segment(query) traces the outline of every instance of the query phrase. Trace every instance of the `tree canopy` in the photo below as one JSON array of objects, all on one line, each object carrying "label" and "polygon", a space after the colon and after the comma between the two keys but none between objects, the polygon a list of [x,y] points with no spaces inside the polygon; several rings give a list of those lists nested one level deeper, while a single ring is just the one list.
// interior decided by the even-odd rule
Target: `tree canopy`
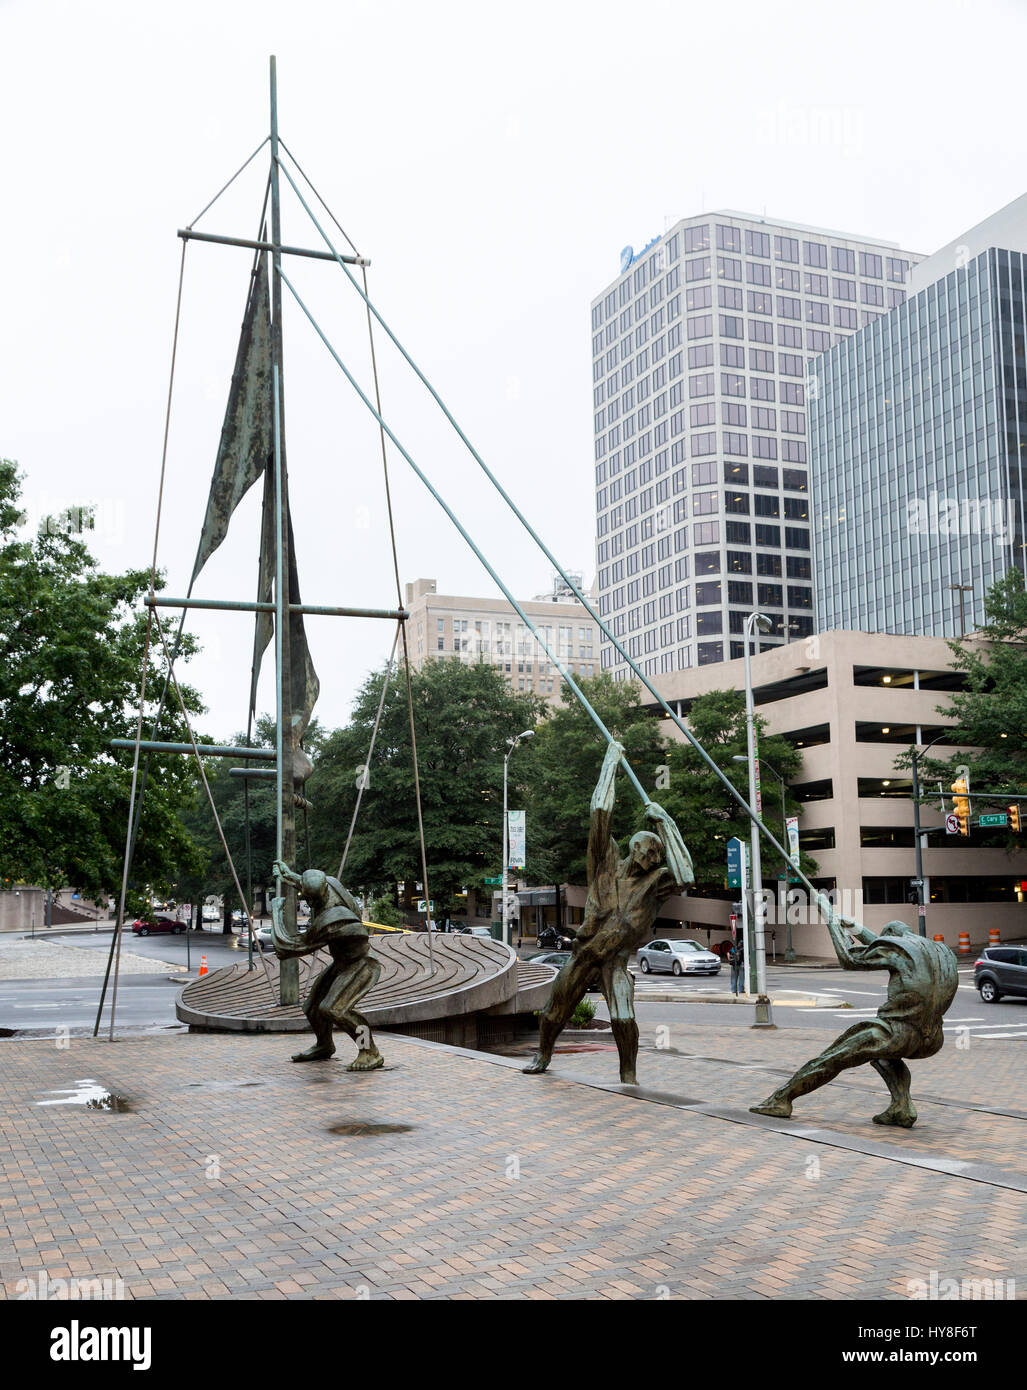
[{"label": "tree canopy", "polygon": [[[720,888],[726,875],[726,843],[734,834],[748,838],[750,822],[690,744],[664,737],[660,721],[642,706],[638,688],[631,682],[615,682],[605,673],[579,684],[608,728],[625,748],[629,762],[648,794],[673,816],[692,855],[697,887]],[[527,824],[528,870],[535,882],[585,882],[590,801],[605,751],[605,739],[582,706],[574,700],[552,711],[541,721],[532,745],[517,765],[528,808]],[[746,752],[745,701],[741,691],[715,691],[692,702],[688,726],[735,786],[747,797],[747,768],[731,759]],[[802,757],[785,739],[764,734],[765,721],[756,715],[761,761],[787,779],[797,774]],[[619,841],[645,826],[644,807],[621,770],[612,832]],[[781,839],[779,788],[768,769],[762,780],[765,822]],[[763,855],[767,877],[776,873],[769,845]],[[787,814],[796,814],[799,808],[788,795]]]},{"label": "tree canopy", "polygon": [[[499,671],[486,662],[469,665],[449,659],[428,661],[421,671],[412,673],[412,692],[430,892],[439,916],[463,886],[483,888],[484,878],[500,873],[502,853],[502,776],[506,739],[534,726],[540,703],[537,697],[512,691]],[[369,744],[385,677],[381,670],[368,678],[358,695],[350,724],[325,737],[306,787],[314,809],[310,825],[313,865],[337,871],[361,780],[367,781],[345,871],[346,884],[360,889],[391,889],[397,881],[422,880],[406,685],[401,671],[393,675],[385,700],[373,759],[367,764]]]},{"label": "tree canopy", "polygon": [[[668,786],[654,797],[674,817],[693,858],[696,884],[709,888],[722,887],[726,872],[727,841],[737,835],[748,844],[751,822],[691,744],[682,740],[669,743],[666,752]],[[695,700],[688,714],[688,727],[739,792],[748,800],[748,764],[732,760],[747,753],[747,742],[744,692],[733,690],[713,691]],[[799,772],[803,755],[782,737],[765,734],[766,721],[757,713],[755,717],[761,773],[762,820],[787,849],[781,813],[781,790],[775,772],[787,782]],[[781,861],[765,838],[760,849],[764,879],[776,877]],[[794,816],[801,809],[786,787],[785,814]],[[803,855],[802,866],[807,873],[815,870],[815,863]]]},{"label": "tree canopy", "polygon": [[[1027,795],[1027,594],[1022,573],[1015,566],[990,588],[985,600],[986,622],[965,639],[949,641],[954,668],[965,675],[965,689],[954,694],[937,710],[957,721],[948,741],[966,745],[972,752],[960,752],[946,761],[935,756],[921,763],[923,777],[942,777],[948,786],[955,779],[958,767],[965,763],[971,770],[971,794],[975,788]],[[1001,803],[981,803],[983,810],[1002,811]],[[1023,804],[1023,816],[1027,820],[1027,803]]]},{"label": "tree canopy", "polygon": [[[512,786],[515,781],[523,791],[526,825],[527,873],[533,881],[542,883],[585,882],[590,803],[606,750],[606,740],[581,703],[568,690],[566,703],[548,709],[537,727],[531,744],[517,751],[510,765]],[[627,758],[645,788],[654,788],[658,768],[664,761],[664,746],[659,724],[641,705],[637,687],[631,682],[615,682],[606,672],[596,677],[578,680],[579,686],[614,737],[623,744]],[[642,826],[641,803],[621,770],[612,826],[616,837],[628,835]],[[511,795],[511,806],[518,804]]]},{"label": "tree canopy", "polygon": [[[3,877],[57,888],[69,882],[91,893],[114,892],[120,885],[133,755],[111,751],[110,739],[134,736],[146,619],[134,610],[150,585],[148,570],[112,575],[102,573],[85,540],[92,521],[87,509],[73,508],[62,516],[46,518],[33,539],[22,538],[21,486],[16,464],[0,460],[0,839]],[[192,781],[177,759],[154,760],[136,850],[135,879],[164,883],[180,864],[195,862],[197,852],[178,815],[193,793]],[[151,716],[162,685],[162,658],[151,648],[148,712]],[[163,726],[168,737],[185,737],[177,707],[169,707]],[[201,709],[196,693],[183,686],[183,695],[192,713]],[[187,658],[194,646],[186,641],[182,655]]]}]

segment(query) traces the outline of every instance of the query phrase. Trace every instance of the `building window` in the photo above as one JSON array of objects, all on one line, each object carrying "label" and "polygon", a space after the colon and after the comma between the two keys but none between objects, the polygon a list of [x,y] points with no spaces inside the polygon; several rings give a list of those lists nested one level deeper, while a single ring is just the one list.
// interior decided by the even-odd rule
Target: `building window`
[{"label": "building window", "polygon": [[798,239],[780,235],[774,237],[774,252],[776,260],[794,263],[799,262],[799,246]]},{"label": "building window", "polygon": [[697,664],[700,665],[720,663],[723,659],[723,642],[699,642],[697,649]]},{"label": "building window", "polygon": [[745,230],[745,251],[747,255],[770,258],[770,238],[769,234],[752,230]]}]

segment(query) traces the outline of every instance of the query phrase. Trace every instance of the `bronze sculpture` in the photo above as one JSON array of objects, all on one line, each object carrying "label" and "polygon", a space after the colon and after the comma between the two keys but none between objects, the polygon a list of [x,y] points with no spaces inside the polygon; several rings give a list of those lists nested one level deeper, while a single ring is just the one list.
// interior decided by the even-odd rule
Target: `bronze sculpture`
[{"label": "bronze sculpture", "polygon": [[[872,1118],[878,1124],[911,1128],[918,1116],[910,1097],[910,1072],[903,1059],[927,1058],[940,1050],[944,1041],[942,1020],[957,991],[958,979],[955,956],[944,943],[925,939],[901,922],[890,922],[878,936],[849,917],[838,917],[826,895],[818,895],[818,905],[825,915],[838,958],[845,969],[887,969],[890,975],[887,998],[874,1019],[859,1021],[844,1032],[819,1056],[808,1062],[761,1104],[750,1108],[752,1112],[788,1119],[795,1099],[830,1082],[843,1070],[869,1062],[887,1084],[891,1099],[888,1109]],[[863,945],[852,945],[846,938],[843,923]]]},{"label": "bronze sculpture", "polygon": [[346,1070],[367,1072],[384,1066],[384,1058],[375,1045],[367,1020],[356,1010],[356,1003],[373,987],[381,973],[381,963],[370,954],[368,931],[355,900],[337,879],[319,870],[308,870],[299,876],[278,860],[273,866],[275,874],[294,886],[311,907],[311,924],[295,938],[287,934],[283,922],[284,898],[275,898],[272,903],[272,944],[280,960],[309,954],[325,946],[333,959],[313,983],[303,1008],[316,1037],[312,1047],[291,1057],[295,1063],[331,1058],[336,1050],[332,1037],[334,1025],[342,1028],[358,1045],[358,1054]]},{"label": "bronze sculpture", "polygon": [[590,980],[598,970],[619,1055],[621,1082],[636,1085],[638,1030],[634,1015],[634,982],[626,967],[629,956],[649,937],[661,902],[693,881],[691,859],[672,818],[654,802],[646,803],[646,814],[655,829],[636,833],[630,840],[628,855],[622,859],[611,831],[615,774],[624,751],[620,743],[610,742],[592,799],[588,849],[588,891],[584,920],[573,941],[571,958],[556,977],[548,1006],[540,1018],[540,1043],[536,1056],[524,1072],[543,1073],[549,1065],[556,1040],[585,993]]}]

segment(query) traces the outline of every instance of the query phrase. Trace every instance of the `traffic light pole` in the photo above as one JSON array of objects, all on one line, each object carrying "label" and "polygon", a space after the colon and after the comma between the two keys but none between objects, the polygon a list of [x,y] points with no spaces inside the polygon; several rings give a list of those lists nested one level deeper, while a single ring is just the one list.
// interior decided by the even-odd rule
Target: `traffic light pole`
[{"label": "traffic light pole", "polygon": [[926,937],[926,902],[923,872],[920,815],[920,795],[917,762],[917,753],[914,747],[912,758],[912,784],[914,829],[916,889],[917,895],[918,930],[921,937]]},{"label": "traffic light pole", "polygon": [[[918,772],[918,757],[921,756],[914,745],[912,752],[912,786],[915,854],[915,884],[917,896],[918,931],[921,936],[926,937],[926,899],[923,869],[920,811],[920,792]],[[921,751],[925,754],[946,735],[941,733]]]}]

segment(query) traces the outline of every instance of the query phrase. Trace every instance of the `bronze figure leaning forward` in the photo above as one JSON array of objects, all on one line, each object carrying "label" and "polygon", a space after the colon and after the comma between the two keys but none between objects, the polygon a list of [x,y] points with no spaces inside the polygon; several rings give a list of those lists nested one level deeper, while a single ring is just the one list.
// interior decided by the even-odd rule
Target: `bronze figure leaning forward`
[{"label": "bronze figure leaning forward", "polygon": [[526,1073],[544,1072],[550,1063],[555,1042],[586,991],[589,981],[598,970],[619,1055],[621,1082],[636,1085],[638,1029],[634,1014],[634,982],[626,967],[629,957],[650,935],[661,902],[693,881],[692,862],[673,819],[656,803],[648,802],[645,813],[653,828],[633,835],[623,860],[611,832],[615,774],[624,750],[619,743],[610,743],[592,800],[588,850],[588,891],[584,920],[573,943],[571,957],[557,976],[547,1008],[540,1017],[540,1047]]},{"label": "bronze figure leaning forward", "polygon": [[[925,939],[901,922],[890,922],[878,936],[849,917],[839,917],[826,895],[819,894],[817,902],[825,916],[840,963],[847,969],[888,969],[888,996],[875,1018],[857,1022],[837,1038],[823,1053],[800,1068],[788,1082],[751,1111],[784,1119],[791,1116],[793,1100],[830,1082],[844,1070],[869,1062],[887,1084],[892,1101],[886,1110],[872,1117],[877,1124],[910,1128],[918,1117],[910,1096],[910,1072],[903,1059],[928,1058],[943,1048],[943,1017],[956,993],[958,978],[955,956],[944,943]],[[851,945],[846,936],[846,927],[862,945]]]},{"label": "bronze figure leaning forward", "polygon": [[334,1055],[333,1028],[339,1026],[357,1043],[358,1055],[346,1069],[353,1071],[370,1071],[384,1066],[384,1058],[375,1045],[368,1022],[355,1008],[360,999],[373,987],[381,973],[381,963],[370,954],[368,931],[355,900],[337,879],[318,870],[308,870],[300,876],[277,860],[273,872],[294,886],[311,907],[311,924],[295,939],[286,933],[283,922],[284,899],[276,898],[272,904],[272,942],[279,959],[307,955],[324,946],[333,958],[311,987],[303,1009],[315,1034],[315,1044],[291,1058],[295,1063],[327,1059]]}]

